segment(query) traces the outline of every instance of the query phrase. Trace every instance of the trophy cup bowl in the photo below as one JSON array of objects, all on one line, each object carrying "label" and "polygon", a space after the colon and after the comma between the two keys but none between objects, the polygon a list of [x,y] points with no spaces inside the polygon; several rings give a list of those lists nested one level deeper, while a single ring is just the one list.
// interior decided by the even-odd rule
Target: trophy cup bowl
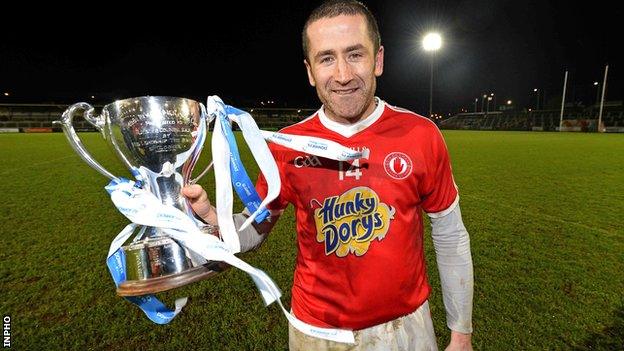
[{"label": "trophy cup bowl", "polygon": [[[143,187],[151,192],[166,205],[170,205],[193,217],[193,212],[188,202],[181,194],[182,187],[198,179],[191,180],[191,175],[206,138],[208,120],[204,104],[185,98],[158,96],[146,96],[119,100],[104,106],[100,115],[95,115],[93,106],[85,102],[72,105],[63,114],[61,120],[54,123],[60,124],[71,146],[86,163],[109,179],[117,178],[98,163],[84,147],[71,122],[76,114],[83,113],[83,117],[101,133],[109,146],[131,172],[142,181]],[[207,261],[166,235],[158,228],[140,225],[135,233],[121,246],[125,257],[125,281],[118,285],[117,293],[122,296],[134,296],[150,294],[176,288],[208,277],[222,270],[223,263],[215,261]],[[209,169],[210,165],[201,173],[200,178]]]}]

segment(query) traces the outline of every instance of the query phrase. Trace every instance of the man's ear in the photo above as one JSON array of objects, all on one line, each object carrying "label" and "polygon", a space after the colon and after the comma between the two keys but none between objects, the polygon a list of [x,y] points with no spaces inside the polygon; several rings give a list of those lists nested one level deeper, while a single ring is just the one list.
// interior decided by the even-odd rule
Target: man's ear
[{"label": "man's ear", "polygon": [[315,80],[311,71],[311,67],[307,60],[308,59],[304,59],[304,65],[305,65],[309,81],[309,84],[314,87],[316,86],[316,84]]},{"label": "man's ear", "polygon": [[381,45],[376,55],[375,62],[375,68],[374,73],[376,77],[377,77],[381,76],[383,72],[384,52],[384,47],[382,46]]}]

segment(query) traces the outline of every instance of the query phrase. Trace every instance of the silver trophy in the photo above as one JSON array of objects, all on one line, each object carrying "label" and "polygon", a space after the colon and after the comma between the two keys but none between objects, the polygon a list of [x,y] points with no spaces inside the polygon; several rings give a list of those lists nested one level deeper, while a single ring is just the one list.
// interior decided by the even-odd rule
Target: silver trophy
[{"label": "silver trophy", "polygon": [[[128,169],[143,181],[144,186],[165,204],[173,206],[193,217],[189,203],[180,193],[184,185],[195,182],[209,170],[211,164],[195,179],[191,180],[191,175],[206,138],[208,120],[204,104],[185,98],[145,96],[116,101],[104,106],[100,115],[95,115],[93,106],[85,102],[72,105],[63,113],[61,121],[54,122],[60,124],[71,146],[86,163],[109,179],[117,178],[99,164],[84,147],[72,124],[75,115],[82,113],[85,120],[96,128]],[[180,245],[157,228],[144,226],[122,246],[126,261],[126,281],[118,286],[117,293],[122,296],[134,296],[154,293],[171,289],[209,277],[222,269],[224,264],[206,260]]]}]

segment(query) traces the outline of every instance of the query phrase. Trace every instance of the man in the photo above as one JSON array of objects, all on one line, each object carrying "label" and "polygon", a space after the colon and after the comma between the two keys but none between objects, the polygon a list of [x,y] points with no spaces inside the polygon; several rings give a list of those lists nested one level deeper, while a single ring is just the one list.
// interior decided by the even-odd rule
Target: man
[{"label": "man", "polygon": [[[383,71],[384,53],[375,19],[365,6],[358,1],[328,1],[312,12],[303,29],[304,61],[310,84],[315,87],[323,106],[308,119],[284,129],[283,133],[324,138],[354,149],[369,149],[369,158],[344,163],[291,150],[275,144],[270,145],[282,178],[281,195],[269,205],[272,215],[268,221],[240,233],[243,251],[258,247],[289,202],[296,207],[298,252],[292,292],[292,311],[299,319],[312,325],[354,330],[356,345],[342,344],[307,336],[290,326],[289,345],[291,350],[437,350],[427,299],[430,291],[426,276],[423,243],[422,209],[431,217],[432,231],[451,340],[447,350],[471,350],[473,273],[468,234],[462,222],[457,192],[445,143],[436,125],[426,118],[390,105],[375,97],[376,79]],[[193,186],[183,189],[196,213],[210,224],[216,224],[215,212],[201,186]],[[260,195],[267,194],[266,180],[260,175],[257,186]],[[239,226],[245,217],[239,213],[234,220]]]}]

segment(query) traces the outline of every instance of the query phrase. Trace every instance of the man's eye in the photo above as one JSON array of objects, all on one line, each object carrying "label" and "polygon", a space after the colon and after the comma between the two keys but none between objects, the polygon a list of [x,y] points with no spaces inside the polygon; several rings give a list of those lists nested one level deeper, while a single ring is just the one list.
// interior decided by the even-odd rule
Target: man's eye
[{"label": "man's eye", "polygon": [[362,57],[363,57],[362,53],[358,52],[352,52],[354,53],[350,53],[350,57],[353,59],[358,59]]},{"label": "man's eye", "polygon": [[321,58],[320,62],[324,64],[329,63],[331,63],[333,60],[333,58],[329,56]]}]

